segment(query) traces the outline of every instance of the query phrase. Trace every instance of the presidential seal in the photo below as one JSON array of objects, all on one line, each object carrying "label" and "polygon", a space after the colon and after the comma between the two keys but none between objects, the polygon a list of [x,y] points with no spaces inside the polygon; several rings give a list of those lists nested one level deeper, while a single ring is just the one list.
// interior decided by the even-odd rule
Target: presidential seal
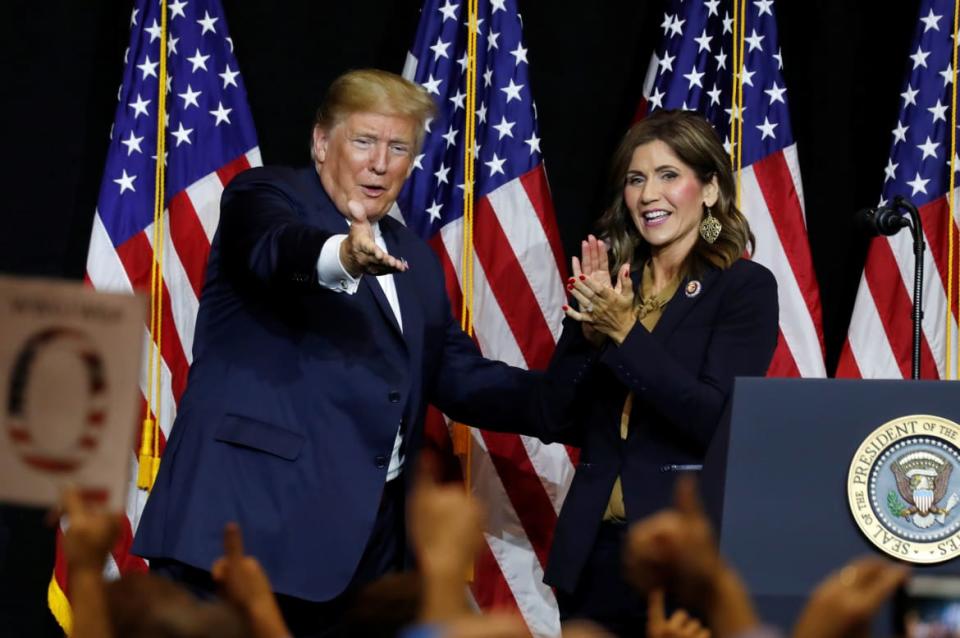
[{"label": "presidential seal", "polygon": [[960,472],[955,471],[960,463],[960,425],[944,418],[930,415],[910,415],[889,421],[872,432],[859,447],[851,463],[848,476],[848,496],[850,510],[860,529],[873,544],[889,555],[912,563],[936,563],[950,560],[960,553]]}]

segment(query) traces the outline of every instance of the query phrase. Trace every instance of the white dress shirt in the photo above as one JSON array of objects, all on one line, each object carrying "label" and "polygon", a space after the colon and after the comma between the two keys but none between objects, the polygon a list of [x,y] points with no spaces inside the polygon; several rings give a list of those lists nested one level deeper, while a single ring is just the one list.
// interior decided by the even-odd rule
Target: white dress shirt
[{"label": "white dress shirt", "polygon": [[[359,286],[361,277],[354,277],[347,272],[339,257],[340,246],[347,236],[346,234],[338,234],[329,238],[323,245],[317,264],[318,281],[320,285],[331,290],[348,294],[355,294]],[[398,296],[393,274],[389,273],[375,277],[385,296],[402,331],[403,326]],[[402,470],[404,459],[400,452],[402,443],[402,431],[399,424],[386,477],[387,482],[399,476]],[[376,244],[388,253],[378,222],[371,223]]]}]

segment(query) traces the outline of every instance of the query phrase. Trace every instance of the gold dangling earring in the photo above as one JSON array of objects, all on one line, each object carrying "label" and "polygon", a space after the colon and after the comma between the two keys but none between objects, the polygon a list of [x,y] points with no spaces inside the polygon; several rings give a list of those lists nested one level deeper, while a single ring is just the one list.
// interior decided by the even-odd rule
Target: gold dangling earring
[{"label": "gold dangling earring", "polygon": [[699,234],[707,243],[712,244],[716,241],[719,236],[722,229],[722,224],[717,218],[712,215],[711,207],[706,207],[706,215],[702,220],[699,226]]}]

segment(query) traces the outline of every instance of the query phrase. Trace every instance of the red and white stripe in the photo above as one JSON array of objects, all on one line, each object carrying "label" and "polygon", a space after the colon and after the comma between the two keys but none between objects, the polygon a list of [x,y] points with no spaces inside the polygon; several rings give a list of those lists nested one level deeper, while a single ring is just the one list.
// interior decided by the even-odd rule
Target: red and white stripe
[{"label": "red and white stripe", "polygon": [[796,145],[793,144],[744,168],[741,174],[741,207],[756,238],[756,245],[751,258],[772,271],[777,280],[780,318],[779,322],[780,332],[777,348],[767,376],[824,377],[826,373],[824,361],[820,297],[807,238],[802,190]]},{"label": "red and white stripe", "polygon": [[[543,168],[539,166],[475,202],[473,272],[473,324],[476,341],[484,355],[523,368],[545,368],[560,334],[566,297],[562,277],[563,262],[562,251]],[[480,608],[514,607],[521,612],[533,636],[559,636],[560,627],[556,600],[551,588],[542,581],[557,516],[574,474],[573,453],[560,444],[545,444],[531,437],[472,430],[471,492],[487,507],[486,544],[476,562],[472,593]],[[431,242],[443,265],[453,308],[459,311],[464,283],[462,270],[463,218],[445,226]]]},{"label": "red and white stripe", "polygon": [[[195,182],[170,199],[164,218],[162,329],[160,346],[162,350],[159,418],[161,434],[158,448],[162,451],[176,414],[177,404],[186,384],[187,373],[192,359],[193,335],[206,264],[211,242],[219,220],[219,201],[226,184],[240,171],[262,164],[259,148],[255,147],[226,165]],[[94,220],[87,260],[86,280],[94,289],[115,292],[150,294],[150,266],[153,259],[153,223],[115,249],[97,211]],[[130,456],[130,484],[126,501],[126,520],[105,568],[105,576],[113,579],[129,571],[144,571],[147,563],[129,552],[148,493],[137,488],[139,435]],[[157,346],[145,325],[143,367],[140,377],[141,407],[146,406],[148,347],[157,356]],[[66,592],[66,567],[58,539],[54,577],[61,590]]]},{"label": "red and white stripe", "polygon": [[[912,305],[914,266],[912,239],[909,233],[902,232],[890,237],[877,237],[870,245],[847,336],[837,369],[836,377],[897,379],[911,377],[912,347]],[[956,210],[952,225],[949,219],[949,207],[946,195],[920,207],[920,212],[927,248],[924,254],[923,305],[921,345],[921,377],[927,379],[958,378],[958,284],[960,248]],[[952,308],[948,315],[948,266],[949,262],[948,227],[953,235],[954,251]],[[947,335],[950,330],[949,350]]]}]

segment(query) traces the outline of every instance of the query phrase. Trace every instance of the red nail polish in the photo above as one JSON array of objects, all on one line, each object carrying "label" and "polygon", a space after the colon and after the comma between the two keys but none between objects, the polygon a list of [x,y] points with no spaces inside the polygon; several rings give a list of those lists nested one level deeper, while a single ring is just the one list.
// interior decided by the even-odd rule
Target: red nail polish
[{"label": "red nail polish", "polygon": [[581,281],[585,281],[586,280],[586,276],[584,275],[580,275],[580,279]]},{"label": "red nail polish", "polygon": [[568,291],[572,291],[573,290],[573,286],[570,284],[569,283],[566,287]]},{"label": "red nail polish", "polygon": [[565,312],[569,310],[569,307],[567,305],[563,305],[562,308],[563,311]]}]

